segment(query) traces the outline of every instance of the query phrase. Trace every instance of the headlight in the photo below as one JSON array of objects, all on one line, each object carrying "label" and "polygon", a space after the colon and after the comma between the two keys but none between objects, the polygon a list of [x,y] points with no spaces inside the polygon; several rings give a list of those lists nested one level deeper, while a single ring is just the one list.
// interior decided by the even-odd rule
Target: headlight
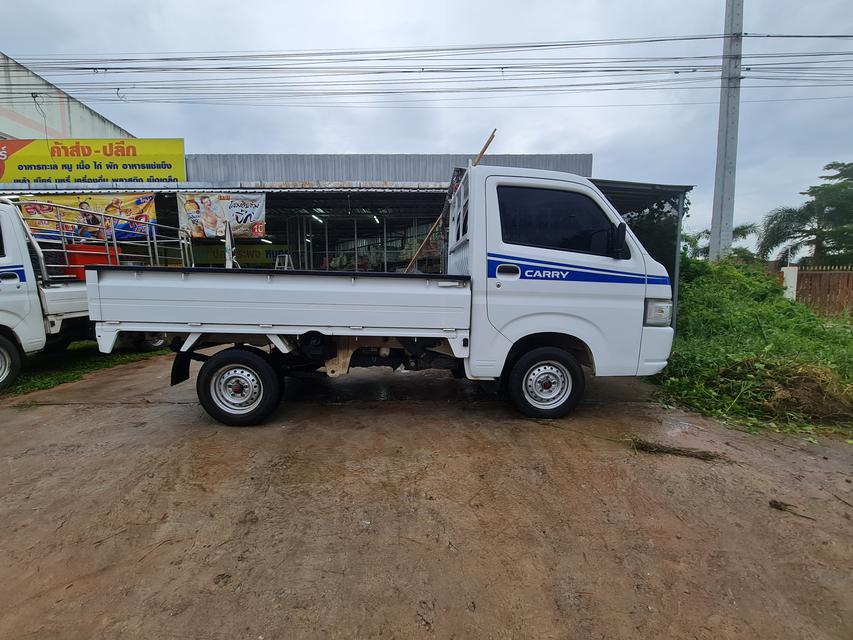
[{"label": "headlight", "polygon": [[672,301],[661,299],[646,299],[645,314],[645,326],[670,326],[672,318]]}]

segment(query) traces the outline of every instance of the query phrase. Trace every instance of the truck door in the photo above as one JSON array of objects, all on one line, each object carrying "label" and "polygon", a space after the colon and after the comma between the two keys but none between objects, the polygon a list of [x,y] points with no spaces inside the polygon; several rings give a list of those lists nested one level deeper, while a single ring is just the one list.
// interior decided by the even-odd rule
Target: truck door
[{"label": "truck door", "polygon": [[491,176],[486,180],[487,238],[487,315],[490,323],[512,342],[534,333],[559,333],[573,336],[583,341],[592,352],[596,375],[636,375],[643,324],[646,282],[645,261],[639,243],[628,233],[627,241],[629,257],[614,257],[611,250],[611,238],[621,218],[597,191],[584,183],[549,179]]},{"label": "truck door", "polygon": [[29,282],[28,273],[32,273],[32,269],[27,269],[25,261],[29,261],[29,255],[22,252],[22,242],[16,225],[21,225],[11,208],[0,205],[0,325],[13,328],[20,324],[30,314],[31,306],[30,288],[34,288],[34,283]]}]

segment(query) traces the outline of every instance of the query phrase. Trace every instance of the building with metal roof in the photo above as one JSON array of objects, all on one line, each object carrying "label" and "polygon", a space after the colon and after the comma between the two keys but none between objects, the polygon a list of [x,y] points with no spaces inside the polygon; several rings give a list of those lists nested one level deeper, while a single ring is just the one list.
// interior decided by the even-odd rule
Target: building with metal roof
[{"label": "building with metal roof", "polygon": [[[222,184],[238,182],[247,186],[271,186],[283,183],[305,182],[315,184],[350,182],[381,184],[441,185],[446,187],[454,168],[467,166],[474,156],[463,154],[188,154],[186,158],[187,178],[190,182]],[[485,156],[483,163],[497,166],[520,167],[567,172],[587,177],[592,176],[592,154],[493,154]]]}]

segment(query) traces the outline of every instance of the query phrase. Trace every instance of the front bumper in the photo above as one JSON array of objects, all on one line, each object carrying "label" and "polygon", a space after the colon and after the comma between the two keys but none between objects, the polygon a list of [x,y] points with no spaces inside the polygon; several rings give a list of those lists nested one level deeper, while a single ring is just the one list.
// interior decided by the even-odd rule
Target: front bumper
[{"label": "front bumper", "polygon": [[637,375],[641,376],[652,375],[661,371],[666,365],[671,351],[674,334],[673,327],[643,327],[641,346]]}]

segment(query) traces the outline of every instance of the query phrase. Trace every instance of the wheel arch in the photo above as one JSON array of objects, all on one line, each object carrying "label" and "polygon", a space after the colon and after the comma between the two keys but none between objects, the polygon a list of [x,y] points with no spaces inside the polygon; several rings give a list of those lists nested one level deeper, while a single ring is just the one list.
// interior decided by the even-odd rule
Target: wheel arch
[{"label": "wheel arch", "polygon": [[26,355],[21,344],[19,339],[16,333],[9,327],[5,325],[0,325],[0,335],[10,340],[12,344],[17,347],[18,351],[22,358]]},{"label": "wheel arch", "polygon": [[588,344],[579,338],[570,334],[551,332],[539,332],[541,333],[530,334],[516,341],[511,348],[506,358],[501,377],[505,379],[520,356],[538,347],[556,347],[564,350],[573,355],[581,365],[591,368],[595,373],[595,362],[593,353]]}]

